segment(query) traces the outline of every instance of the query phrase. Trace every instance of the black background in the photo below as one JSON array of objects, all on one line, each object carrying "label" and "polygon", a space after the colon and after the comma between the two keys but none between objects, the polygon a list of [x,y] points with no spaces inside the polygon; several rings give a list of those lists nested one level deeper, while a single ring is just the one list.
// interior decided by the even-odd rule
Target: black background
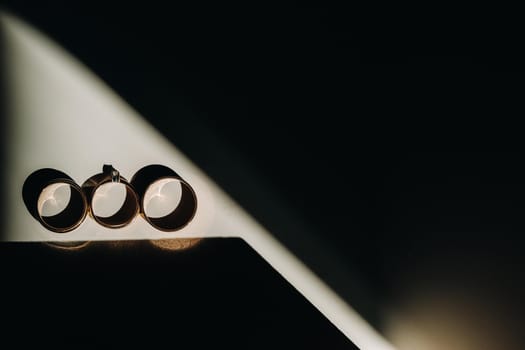
[{"label": "black background", "polygon": [[210,239],[187,251],[177,252],[159,250],[146,241],[93,243],[79,251],[64,251],[38,243],[5,243],[0,246],[0,262],[2,266],[3,342],[13,341],[17,344],[36,341],[40,345],[66,344],[79,348],[137,346],[149,348],[210,348],[214,347],[253,348],[285,347],[322,348],[327,345],[336,349],[356,349],[341,333],[254,252],[239,239]]},{"label": "black background", "polygon": [[450,283],[464,283],[473,275],[479,275],[481,285],[493,285],[505,280],[499,295],[518,295],[522,291],[523,201],[525,190],[521,121],[523,114],[523,24],[515,8],[431,4],[420,6],[335,7],[306,5],[257,6],[240,3],[169,5],[146,3],[121,5],[93,2],[58,2],[8,1],[5,6],[46,32],[92,69],[280,239],[310,265],[380,330],[382,306],[395,304],[397,294],[413,282],[408,271],[446,265],[462,277]]}]

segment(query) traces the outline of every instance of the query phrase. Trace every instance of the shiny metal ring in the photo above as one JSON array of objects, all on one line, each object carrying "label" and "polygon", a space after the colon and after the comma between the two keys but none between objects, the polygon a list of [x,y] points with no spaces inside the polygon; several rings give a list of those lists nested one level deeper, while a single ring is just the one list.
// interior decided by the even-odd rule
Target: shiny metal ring
[{"label": "shiny metal ring", "polygon": [[[149,165],[141,169],[135,174],[131,180],[132,185],[140,199],[140,211],[145,220],[155,228],[162,231],[175,231],[181,229],[189,223],[193,218],[196,212],[197,206],[197,198],[195,193],[191,186],[185,181],[173,170],[163,165]],[[145,207],[149,198],[156,195],[161,196],[162,187],[174,182],[180,184],[180,198],[171,212],[158,216],[148,215],[147,211]]]},{"label": "shiny metal ring", "polygon": [[[94,220],[103,226],[110,228],[120,228],[129,224],[136,216],[139,212],[139,203],[137,194],[129,182],[114,168],[110,165],[104,165],[102,173],[97,174],[86,180],[82,186],[82,189],[89,204],[89,213]],[[93,200],[98,190],[100,190],[101,186],[110,183],[119,183],[125,186],[126,195],[121,207],[115,213],[110,216],[101,216],[95,214],[93,206]]]},{"label": "shiny metal ring", "polygon": [[[24,183],[22,191],[23,200],[30,214],[43,225],[47,229],[55,232],[62,233],[68,232],[78,227],[84,220],[88,211],[88,204],[85,196],[81,188],[73,179],[63,172],[54,169],[44,168],[31,173]],[[63,207],[58,213],[47,214],[43,212],[43,208],[47,201],[51,201],[54,206],[59,209]],[[66,189],[69,193],[69,198],[63,195],[59,197],[57,192]]]}]

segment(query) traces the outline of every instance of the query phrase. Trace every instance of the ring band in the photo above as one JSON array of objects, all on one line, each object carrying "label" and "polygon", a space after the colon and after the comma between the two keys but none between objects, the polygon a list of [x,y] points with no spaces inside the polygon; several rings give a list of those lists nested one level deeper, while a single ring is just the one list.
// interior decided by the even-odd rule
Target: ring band
[{"label": "ring band", "polygon": [[[132,178],[131,183],[140,199],[140,211],[142,216],[155,228],[162,231],[175,231],[180,229],[187,225],[193,218],[196,212],[197,206],[197,199],[194,191],[190,185],[185,181],[173,170],[163,165],[149,165],[139,170]],[[159,181],[165,179],[170,179],[179,182],[181,187],[181,196],[178,205],[167,215],[160,217],[151,217],[146,214],[144,201],[146,193],[153,185]]]},{"label": "ring band", "polygon": [[[119,172],[110,165],[104,165],[102,172],[91,177],[80,187],[71,177],[60,171],[48,168],[37,170],[28,177],[24,183],[22,192],[25,205],[32,216],[48,229],[55,232],[64,233],[75,229],[81,224],[89,211],[93,219],[101,225],[110,228],[119,228],[128,225],[139,212],[148,223],[155,228],[162,231],[176,231],[187,225],[194,217],[197,207],[197,200],[196,195],[192,187],[170,168],[160,165],[150,165],[141,169],[133,176],[131,183],[121,176]],[[171,212],[160,217],[148,215],[145,209],[145,199],[149,190],[157,185],[162,187],[169,182],[177,182],[180,186],[180,200]],[[117,212],[108,217],[95,214],[93,206],[93,200],[98,189],[103,185],[109,183],[118,183],[124,185],[126,190],[126,197]],[[43,215],[43,209],[47,199],[41,197],[46,193],[50,199],[57,199],[53,196],[62,185],[67,185],[70,192],[68,201],[64,209],[51,215]]]},{"label": "ring band", "polygon": [[[120,228],[129,224],[135,217],[139,211],[139,203],[137,194],[129,182],[121,176],[119,172],[110,165],[104,165],[103,172],[95,175],[86,180],[82,186],[84,192],[89,205],[89,211],[94,220],[103,226],[110,228]],[[93,199],[96,192],[99,188],[101,186],[109,183],[119,183],[124,185],[126,189],[126,197],[120,209],[113,215],[106,217],[95,215],[93,208]]]},{"label": "ring band", "polygon": [[[75,229],[82,223],[86,216],[88,209],[87,201],[83,192],[79,185],[70,177],[66,174],[57,170],[48,168],[44,168],[36,171],[29,175],[23,185],[22,194],[24,202],[30,214],[46,228],[52,231],[60,233],[68,232]],[[46,190],[52,190],[51,185],[69,185],[70,193],[69,200],[66,207],[58,213],[48,216],[42,214],[40,210],[43,203],[41,197]]]}]

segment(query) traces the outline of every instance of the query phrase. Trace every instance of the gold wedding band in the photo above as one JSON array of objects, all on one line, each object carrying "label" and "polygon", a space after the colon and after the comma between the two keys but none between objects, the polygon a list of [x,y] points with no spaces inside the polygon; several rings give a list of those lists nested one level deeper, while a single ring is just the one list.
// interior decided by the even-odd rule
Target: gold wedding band
[{"label": "gold wedding band", "polygon": [[[54,232],[63,233],[73,230],[79,226],[85,218],[88,210],[88,206],[87,201],[83,192],[79,185],[70,177],[66,174],[55,169],[45,168],[33,172],[26,180],[23,186],[22,193],[24,202],[30,214],[46,228]],[[60,212],[49,215],[45,215],[42,210],[44,204],[46,200],[57,201],[54,197],[54,192],[60,187],[66,185],[70,192],[69,198],[67,204],[63,203],[64,207]]]},{"label": "gold wedding band", "polygon": [[[139,170],[131,179],[131,183],[137,194],[140,199],[140,212],[144,219],[148,222],[155,228],[162,231],[173,231],[180,230],[192,220],[196,212],[197,206],[197,199],[194,191],[190,185],[185,181],[173,170],[163,165],[149,165]],[[178,205],[169,213],[160,217],[156,217],[148,216],[145,209],[145,197],[149,190],[164,181],[174,181],[180,184],[181,193]]]}]

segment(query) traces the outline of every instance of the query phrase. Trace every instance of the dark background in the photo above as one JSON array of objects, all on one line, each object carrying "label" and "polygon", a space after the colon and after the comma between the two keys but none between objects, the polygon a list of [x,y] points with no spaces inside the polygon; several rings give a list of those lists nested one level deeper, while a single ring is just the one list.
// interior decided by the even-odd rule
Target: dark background
[{"label": "dark background", "polygon": [[518,316],[523,308],[517,301],[523,289],[523,216],[525,188],[521,121],[523,117],[523,22],[515,8],[433,4],[402,7],[329,7],[304,5],[258,6],[241,3],[160,6],[154,3],[113,5],[102,2],[4,1],[5,6],[54,38],[101,77],[273,233],[303,259],[379,329],[383,329],[383,308],[395,305],[406,289],[421,281],[421,273],[432,271],[443,278],[443,286],[464,286],[471,294],[484,295],[485,286],[500,286],[482,301],[489,304],[511,299]]},{"label": "dark background", "polygon": [[240,239],[210,239],[187,251],[175,252],[157,249],[147,241],[93,243],[79,251],[67,251],[47,246],[42,243],[3,243],[0,247],[0,263],[2,267],[2,341],[23,344],[27,342],[53,346],[65,344],[78,348],[123,347],[166,348],[272,348],[289,347],[312,348],[356,349],[339,331]]}]

